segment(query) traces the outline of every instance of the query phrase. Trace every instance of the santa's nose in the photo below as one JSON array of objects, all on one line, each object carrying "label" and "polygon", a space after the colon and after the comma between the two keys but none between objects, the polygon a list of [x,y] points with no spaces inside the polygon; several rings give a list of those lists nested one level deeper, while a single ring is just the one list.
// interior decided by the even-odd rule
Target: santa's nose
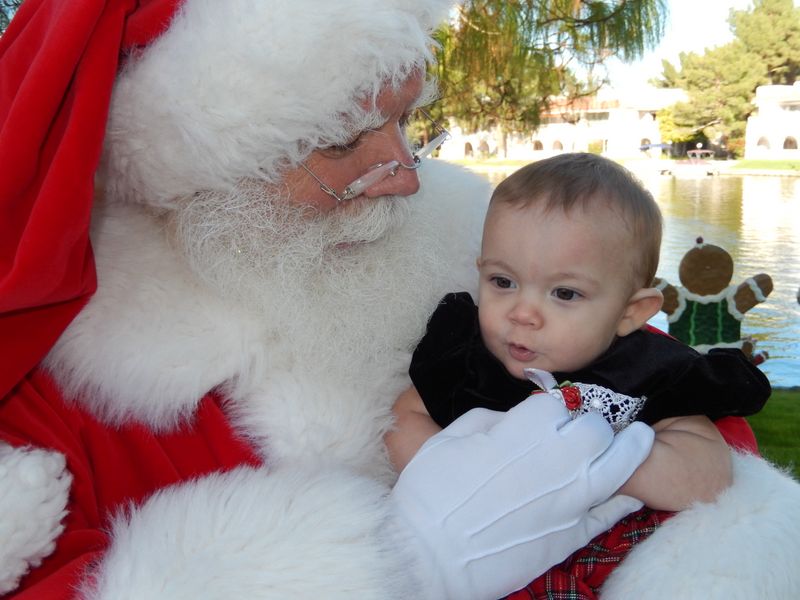
[{"label": "santa's nose", "polygon": [[382,135],[376,135],[376,141],[374,155],[381,158],[382,162],[393,160],[398,162],[400,166],[387,176],[365,190],[364,194],[368,197],[377,197],[389,195],[407,196],[416,193],[419,189],[419,180],[416,170],[417,164],[414,159],[406,137],[404,129],[399,126],[392,126]]}]

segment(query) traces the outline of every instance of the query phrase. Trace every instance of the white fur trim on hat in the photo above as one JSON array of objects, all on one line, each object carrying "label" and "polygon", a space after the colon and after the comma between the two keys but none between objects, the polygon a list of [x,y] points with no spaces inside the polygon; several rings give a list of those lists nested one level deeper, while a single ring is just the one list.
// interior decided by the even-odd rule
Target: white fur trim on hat
[{"label": "white fur trim on hat", "polygon": [[364,123],[365,116],[356,99],[374,98],[385,84],[398,85],[413,71],[424,67],[431,58],[432,31],[445,17],[454,0],[338,0],[334,1],[296,0],[289,2],[274,0],[186,0],[166,32],[140,53],[129,57],[114,87],[103,164],[107,188],[113,197],[167,207],[175,198],[204,189],[223,189],[244,178],[258,178],[274,183],[280,181],[282,170],[303,160],[315,147],[346,142]]},{"label": "white fur trim on hat", "polygon": [[63,529],[61,521],[65,515],[69,490],[72,478],[65,470],[65,460],[61,454],[28,448],[14,448],[0,443],[0,595],[16,588],[20,579],[33,567],[38,567],[43,558],[52,553],[55,548],[55,541]]}]

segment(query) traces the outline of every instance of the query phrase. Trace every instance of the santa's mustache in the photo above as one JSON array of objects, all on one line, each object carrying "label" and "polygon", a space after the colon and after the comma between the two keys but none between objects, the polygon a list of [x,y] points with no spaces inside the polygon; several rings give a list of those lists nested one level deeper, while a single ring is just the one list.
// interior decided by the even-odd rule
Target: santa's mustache
[{"label": "santa's mustache", "polygon": [[330,212],[322,212],[308,205],[290,203],[284,192],[270,191],[262,185],[246,182],[228,192],[201,192],[187,199],[173,215],[172,224],[175,238],[199,276],[219,284],[230,276],[235,277],[224,287],[234,294],[238,285],[235,279],[238,270],[247,271],[248,277],[284,275],[294,280],[322,275],[343,260],[349,263],[347,254],[358,254],[361,246],[380,239],[404,223],[407,215],[408,201],[404,198],[357,199]]}]

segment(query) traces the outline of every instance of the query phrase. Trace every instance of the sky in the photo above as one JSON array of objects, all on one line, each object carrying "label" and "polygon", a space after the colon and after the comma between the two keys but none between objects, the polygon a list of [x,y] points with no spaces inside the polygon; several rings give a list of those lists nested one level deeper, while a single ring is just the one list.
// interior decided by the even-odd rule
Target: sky
[{"label": "sky", "polygon": [[690,52],[703,53],[705,49],[725,44],[733,39],[727,20],[730,9],[745,10],[752,6],[751,0],[668,0],[669,12],[663,38],[659,46],[653,51],[647,53],[643,59],[633,64],[616,63],[609,68],[609,74],[613,87],[618,89],[645,84],[649,79],[660,76],[662,70],[662,59],[668,60],[678,67],[680,52]]}]

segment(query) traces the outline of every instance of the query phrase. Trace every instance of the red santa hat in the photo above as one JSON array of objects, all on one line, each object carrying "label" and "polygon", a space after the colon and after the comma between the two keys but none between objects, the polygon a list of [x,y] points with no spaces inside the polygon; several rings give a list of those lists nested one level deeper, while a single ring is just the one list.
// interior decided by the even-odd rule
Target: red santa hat
[{"label": "red santa hat", "polygon": [[346,141],[365,117],[354,100],[374,96],[383,84],[396,84],[431,58],[431,30],[444,19],[453,0],[390,0],[284,1],[217,0],[25,0],[0,42],[0,203],[3,208],[0,227],[0,398],[37,364],[96,289],[96,277],[88,233],[96,173],[100,164],[105,193],[115,200],[135,201],[162,207],[200,189],[223,189],[246,176],[279,182],[282,170],[301,161],[317,146]]}]

